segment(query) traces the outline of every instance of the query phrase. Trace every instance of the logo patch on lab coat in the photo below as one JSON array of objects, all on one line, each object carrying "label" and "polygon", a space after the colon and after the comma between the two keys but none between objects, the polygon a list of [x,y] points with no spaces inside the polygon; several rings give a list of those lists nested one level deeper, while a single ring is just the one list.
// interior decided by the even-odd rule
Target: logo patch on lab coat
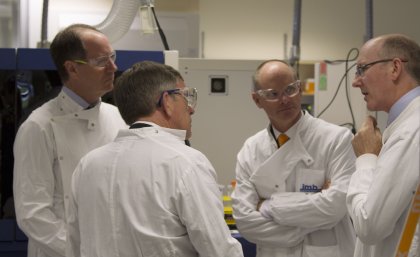
[{"label": "logo patch on lab coat", "polygon": [[300,192],[309,193],[316,193],[321,191],[325,181],[324,171],[322,170],[306,169],[298,169],[296,175],[296,191]]},{"label": "logo patch on lab coat", "polygon": [[302,184],[300,189],[298,190],[301,192],[309,192],[313,193],[320,192],[322,188],[317,186],[318,185],[312,184],[313,185]]}]

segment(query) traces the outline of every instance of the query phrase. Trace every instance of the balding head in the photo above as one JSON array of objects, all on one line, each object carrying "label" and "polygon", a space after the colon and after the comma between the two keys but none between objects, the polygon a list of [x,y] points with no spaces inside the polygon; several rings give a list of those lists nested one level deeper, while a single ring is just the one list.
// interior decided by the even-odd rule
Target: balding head
[{"label": "balding head", "polygon": [[253,90],[256,91],[260,89],[265,80],[272,78],[276,76],[287,79],[292,77],[294,81],[297,80],[297,75],[295,71],[287,62],[280,60],[275,59],[271,59],[263,62],[257,68],[253,76],[253,86],[254,86]]}]

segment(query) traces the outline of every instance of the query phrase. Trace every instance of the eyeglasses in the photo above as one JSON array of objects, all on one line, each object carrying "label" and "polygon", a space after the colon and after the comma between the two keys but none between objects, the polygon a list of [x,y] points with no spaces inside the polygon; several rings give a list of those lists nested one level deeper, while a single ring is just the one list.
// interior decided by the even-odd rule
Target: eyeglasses
[{"label": "eyeglasses", "polygon": [[286,88],[281,92],[278,91],[274,89],[261,89],[256,91],[257,94],[265,99],[265,100],[270,101],[278,101],[280,97],[284,95],[291,98],[295,96],[299,93],[300,89],[300,80],[298,80],[286,86]]},{"label": "eyeglasses", "polygon": [[102,56],[95,58],[84,60],[72,60],[75,62],[81,64],[88,64],[95,67],[103,67],[107,66],[110,60],[114,63],[115,63],[116,59],[116,53],[114,50],[111,54]]},{"label": "eyeglasses", "polygon": [[160,96],[157,106],[160,107],[162,103],[163,94],[166,92],[169,94],[177,94],[181,95],[186,99],[187,103],[190,108],[195,109],[197,103],[198,93],[196,88],[191,88],[185,87],[183,88],[179,88],[167,90],[163,91]]},{"label": "eyeglasses", "polygon": [[[389,62],[394,60],[396,58],[391,58],[393,59],[383,59],[375,61],[362,65],[357,65],[356,68],[355,76],[357,77],[362,76],[364,75],[365,71],[374,65],[380,63]],[[409,62],[406,60],[400,60],[403,62]]]}]

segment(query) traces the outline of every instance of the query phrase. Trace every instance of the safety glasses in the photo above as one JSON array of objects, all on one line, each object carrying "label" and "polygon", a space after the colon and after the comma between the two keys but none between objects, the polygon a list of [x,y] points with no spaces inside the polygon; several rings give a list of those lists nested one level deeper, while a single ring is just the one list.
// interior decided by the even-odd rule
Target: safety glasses
[{"label": "safety glasses", "polygon": [[179,88],[166,90],[161,93],[157,106],[160,107],[162,103],[163,94],[166,92],[169,94],[177,94],[181,95],[186,99],[188,106],[192,108],[193,109],[195,109],[197,102],[198,93],[196,88],[191,88],[185,87],[183,88]]}]

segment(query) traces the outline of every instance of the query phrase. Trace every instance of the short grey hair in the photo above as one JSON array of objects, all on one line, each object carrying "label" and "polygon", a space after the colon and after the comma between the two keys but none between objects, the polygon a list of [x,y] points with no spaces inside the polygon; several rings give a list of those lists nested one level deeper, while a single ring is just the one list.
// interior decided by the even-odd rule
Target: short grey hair
[{"label": "short grey hair", "polygon": [[419,85],[420,81],[420,46],[415,41],[404,35],[400,34],[391,34],[382,36],[382,46],[379,52],[379,56],[382,58],[399,58],[406,61],[405,65],[408,73],[416,80]]},{"label": "short grey hair", "polygon": [[177,79],[173,72],[168,69],[169,66],[151,61],[143,61],[135,64],[124,72],[116,80],[114,91],[114,96],[115,102],[125,122],[130,125],[142,117],[150,116],[156,109],[159,98],[163,91],[175,88],[176,87]]}]

